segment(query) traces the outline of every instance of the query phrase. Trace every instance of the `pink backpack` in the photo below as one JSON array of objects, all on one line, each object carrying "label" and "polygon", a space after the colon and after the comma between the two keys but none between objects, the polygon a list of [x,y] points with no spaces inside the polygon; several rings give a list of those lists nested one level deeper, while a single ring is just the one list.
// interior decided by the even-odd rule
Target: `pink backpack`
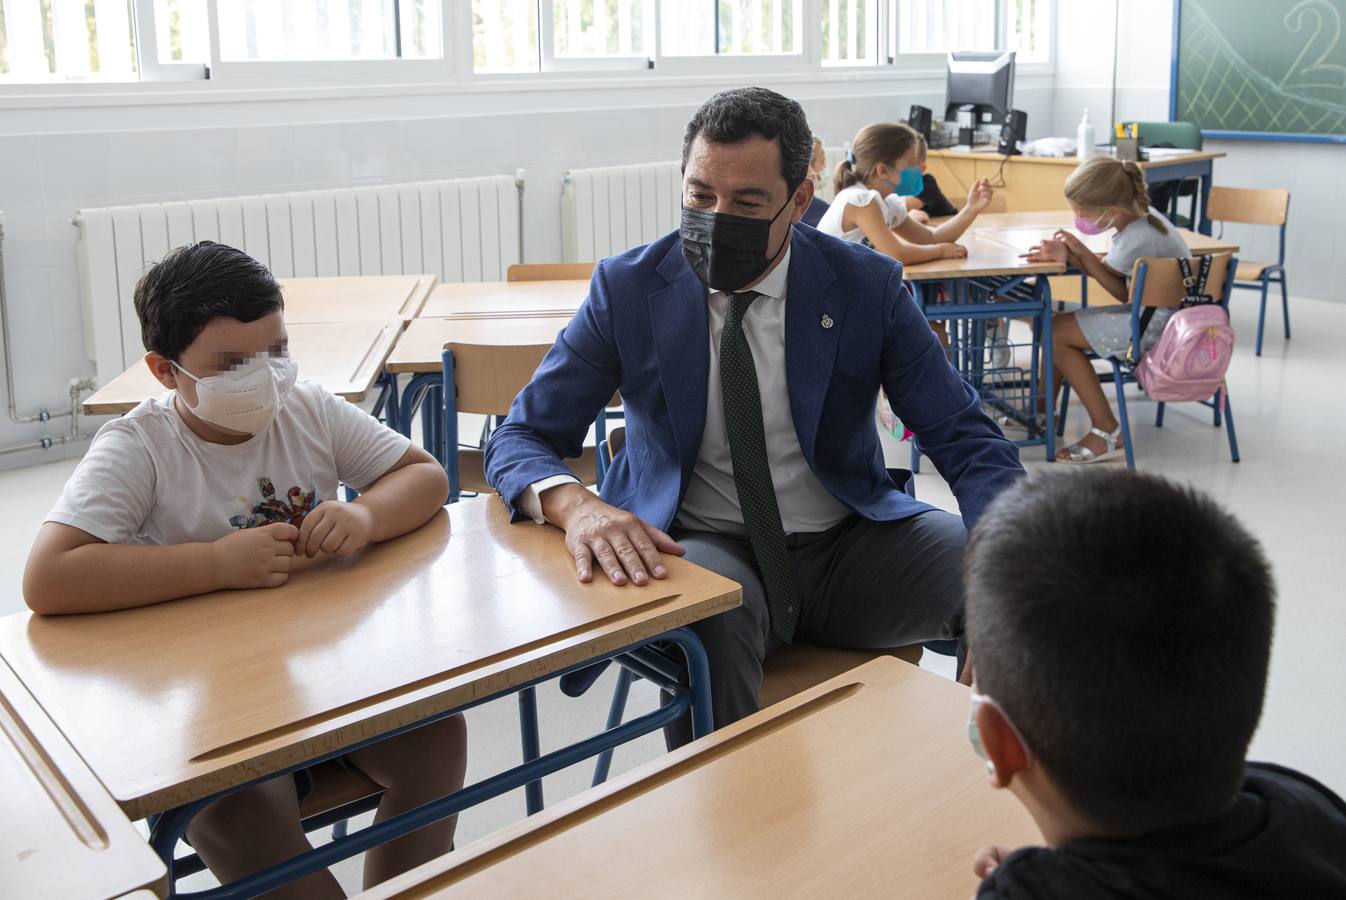
[{"label": "pink backpack", "polygon": [[[1204,292],[1212,257],[1202,257],[1198,278],[1193,278],[1187,258],[1178,258],[1186,291],[1180,309],[1169,318],[1159,339],[1134,368],[1137,379],[1151,399],[1167,402],[1202,401],[1209,399],[1223,386],[1234,344],[1234,333],[1225,310],[1219,302]],[[1142,334],[1152,312],[1152,308],[1145,311],[1141,328]],[[1232,269],[1225,275],[1232,278]]]}]

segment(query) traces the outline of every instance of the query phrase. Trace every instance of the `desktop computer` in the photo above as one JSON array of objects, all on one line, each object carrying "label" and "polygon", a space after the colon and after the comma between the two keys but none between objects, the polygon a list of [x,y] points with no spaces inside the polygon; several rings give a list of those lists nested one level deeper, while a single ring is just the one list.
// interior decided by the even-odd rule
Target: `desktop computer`
[{"label": "desktop computer", "polygon": [[[971,143],[977,131],[988,125],[1003,125],[1010,117],[1013,95],[1015,67],[1015,51],[955,51],[948,54],[945,120],[959,124],[960,143]],[[1010,122],[1022,129],[1022,122]]]}]

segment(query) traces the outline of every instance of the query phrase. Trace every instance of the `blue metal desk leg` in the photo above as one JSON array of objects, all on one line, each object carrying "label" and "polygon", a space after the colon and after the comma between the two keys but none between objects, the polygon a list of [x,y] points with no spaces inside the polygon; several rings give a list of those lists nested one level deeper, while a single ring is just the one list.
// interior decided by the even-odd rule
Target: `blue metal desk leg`
[{"label": "blue metal desk leg", "polygon": [[1212,223],[1208,216],[1208,207],[1213,177],[1213,162],[1208,160],[1200,180],[1201,207],[1199,225],[1197,230],[1201,233],[1208,236],[1212,234]]},{"label": "blue metal desk leg", "polygon": [[[530,686],[518,693],[522,754],[524,764],[531,763],[540,757],[540,741],[536,692],[535,688]],[[529,781],[525,786],[525,801],[527,814],[531,815],[541,811],[544,805],[542,780]]]},{"label": "blue metal desk leg", "polygon": [[1051,462],[1055,459],[1057,430],[1055,422],[1055,399],[1051,386],[1054,382],[1053,343],[1053,315],[1051,293],[1049,279],[1038,278],[1037,290],[1041,292],[1042,308],[1042,318],[1041,337],[1043,348],[1042,394],[1044,398],[1046,459]]}]

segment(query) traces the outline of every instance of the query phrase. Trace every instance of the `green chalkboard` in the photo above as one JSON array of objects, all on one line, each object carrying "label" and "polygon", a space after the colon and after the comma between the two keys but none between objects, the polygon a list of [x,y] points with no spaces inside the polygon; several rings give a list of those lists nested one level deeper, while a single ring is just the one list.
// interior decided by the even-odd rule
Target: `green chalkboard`
[{"label": "green chalkboard", "polygon": [[1346,16],[1346,0],[1177,0],[1171,112],[1173,119],[1196,122],[1208,136],[1346,142],[1346,40],[1342,40]]}]

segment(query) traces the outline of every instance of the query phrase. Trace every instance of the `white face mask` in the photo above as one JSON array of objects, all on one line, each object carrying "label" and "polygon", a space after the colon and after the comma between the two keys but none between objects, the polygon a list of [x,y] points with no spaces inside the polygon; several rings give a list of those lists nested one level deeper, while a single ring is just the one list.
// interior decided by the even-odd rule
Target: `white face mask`
[{"label": "white face mask", "polygon": [[257,434],[265,430],[278,415],[297,379],[297,363],[288,356],[271,356],[259,353],[232,370],[203,378],[193,375],[175,362],[173,366],[196,382],[197,404],[189,409],[201,420],[219,427],[246,434]]},{"label": "white face mask", "polygon": [[988,772],[994,773],[995,769],[985,749],[975,717],[976,706],[983,704],[993,706],[999,713],[1023,748],[1026,757],[1029,756],[1028,745],[1023,739],[1017,728],[1005,713],[999,703],[989,696],[978,692],[975,685],[971,689],[969,714],[967,726],[969,741],[975,753],[984,763]]}]

